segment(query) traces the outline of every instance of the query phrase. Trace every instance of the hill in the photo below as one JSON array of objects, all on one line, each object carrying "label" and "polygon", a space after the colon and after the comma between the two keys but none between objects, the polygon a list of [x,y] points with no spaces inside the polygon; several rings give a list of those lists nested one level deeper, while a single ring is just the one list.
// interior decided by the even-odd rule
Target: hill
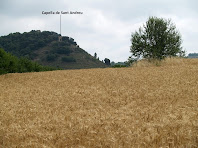
[{"label": "hill", "polygon": [[85,51],[86,50],[81,49],[74,40],[73,38],[65,36],[62,37],[62,41],[60,42],[59,43],[58,39],[60,35],[54,32],[44,31],[42,32],[38,30],[31,30],[33,31],[22,33],[12,33],[6,36],[4,36],[0,37],[0,47],[4,49],[4,50],[13,54],[18,57],[25,57],[37,62],[42,65],[56,67],[66,69],[70,69],[93,68],[102,68],[107,67],[104,63],[96,59]]},{"label": "hill", "polygon": [[183,59],[180,61],[175,60],[161,66],[147,66],[117,69],[113,68],[99,69],[75,70],[68,70],[18,74],[8,74],[0,76],[0,125],[0,147],[121,147],[125,148],[132,147],[197,147],[198,143],[198,109],[198,59]]}]

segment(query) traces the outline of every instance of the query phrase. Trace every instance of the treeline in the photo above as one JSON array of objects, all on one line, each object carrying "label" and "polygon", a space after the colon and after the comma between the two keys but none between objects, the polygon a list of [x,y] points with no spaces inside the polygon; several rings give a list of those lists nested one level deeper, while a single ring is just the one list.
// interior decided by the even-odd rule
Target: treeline
[{"label": "treeline", "polygon": [[198,53],[189,53],[188,56],[188,58],[198,58]]},{"label": "treeline", "polygon": [[17,57],[12,55],[12,54],[5,52],[1,47],[0,50],[0,74],[12,73],[16,73],[33,72],[46,71],[57,70],[57,69],[50,67],[43,66],[35,62],[33,62],[24,57],[20,58]]}]

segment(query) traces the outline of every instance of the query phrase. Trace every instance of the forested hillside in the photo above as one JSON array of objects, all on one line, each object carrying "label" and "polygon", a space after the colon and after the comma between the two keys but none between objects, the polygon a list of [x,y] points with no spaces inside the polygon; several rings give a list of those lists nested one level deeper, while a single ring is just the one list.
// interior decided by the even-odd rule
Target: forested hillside
[{"label": "forested hillside", "polygon": [[107,66],[102,62],[96,59],[85,51],[86,50],[81,49],[74,40],[73,38],[65,36],[62,37],[62,41],[60,42],[59,43],[58,38],[60,35],[54,32],[45,31],[41,32],[40,30],[31,30],[33,31],[22,33],[12,33],[6,36],[4,36],[0,37],[0,47],[1,47],[6,51],[11,53],[17,56],[18,57],[25,57],[33,61],[35,61],[43,65],[56,67],[66,69],[94,68],[105,67]]}]

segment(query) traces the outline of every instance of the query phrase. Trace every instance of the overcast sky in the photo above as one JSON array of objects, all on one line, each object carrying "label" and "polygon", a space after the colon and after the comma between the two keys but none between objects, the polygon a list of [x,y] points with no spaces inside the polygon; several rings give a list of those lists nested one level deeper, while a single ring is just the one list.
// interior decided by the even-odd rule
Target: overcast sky
[{"label": "overcast sky", "polygon": [[10,33],[18,32],[22,33],[32,31],[30,30],[52,31],[60,33],[59,25],[60,15],[55,14],[46,15],[41,13],[44,12],[54,11],[53,12],[62,11],[67,12],[74,11],[83,12],[83,14],[62,14],[62,35],[74,38],[78,45],[92,55],[96,52],[100,59],[108,58],[112,61],[118,62],[119,61],[126,61],[130,55],[131,34],[144,24],[148,20],[149,16],[154,16],[166,18],[170,18],[175,24],[182,36],[183,41],[182,46],[188,53],[198,52],[198,0],[124,0],[0,0],[0,18],[1,22],[0,27],[0,36],[7,35]]}]

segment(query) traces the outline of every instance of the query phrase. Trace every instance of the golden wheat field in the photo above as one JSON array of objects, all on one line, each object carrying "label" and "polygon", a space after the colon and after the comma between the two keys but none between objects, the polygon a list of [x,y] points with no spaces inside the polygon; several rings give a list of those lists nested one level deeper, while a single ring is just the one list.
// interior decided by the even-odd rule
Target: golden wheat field
[{"label": "golden wheat field", "polygon": [[57,148],[73,147],[74,148],[116,148],[120,147],[127,148],[138,148],[145,147],[168,148],[179,147],[198,148],[198,59],[172,59],[164,62],[159,66],[142,63],[137,64],[129,68],[119,68],[115,69],[111,68],[101,69],[71,70],[31,73],[0,75],[0,148],[22,147]]}]

